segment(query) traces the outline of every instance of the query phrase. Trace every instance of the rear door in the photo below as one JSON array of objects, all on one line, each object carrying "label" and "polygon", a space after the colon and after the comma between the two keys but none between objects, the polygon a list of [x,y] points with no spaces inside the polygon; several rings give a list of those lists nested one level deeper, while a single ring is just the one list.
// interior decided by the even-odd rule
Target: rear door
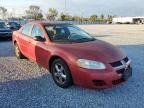
[{"label": "rear door", "polygon": [[19,39],[19,44],[18,42],[20,49],[25,56],[28,57],[29,57],[29,47],[28,49],[30,37],[30,32],[32,28],[32,24],[28,24],[24,26],[20,34],[21,35],[17,37],[19,37],[18,41]]}]

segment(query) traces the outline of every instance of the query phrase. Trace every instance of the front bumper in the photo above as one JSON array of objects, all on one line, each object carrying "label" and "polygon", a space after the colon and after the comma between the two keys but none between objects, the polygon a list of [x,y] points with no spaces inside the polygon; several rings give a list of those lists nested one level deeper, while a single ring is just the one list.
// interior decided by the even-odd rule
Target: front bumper
[{"label": "front bumper", "polygon": [[105,70],[91,70],[80,68],[79,68],[75,70],[74,71],[76,72],[74,76],[74,83],[83,87],[90,88],[96,88],[100,89],[105,88],[110,88],[114,86],[116,86],[126,81],[131,77],[132,73],[132,67],[131,69],[130,65],[129,63],[127,68],[123,68],[122,66],[122,68],[117,70],[113,68],[109,68]]}]

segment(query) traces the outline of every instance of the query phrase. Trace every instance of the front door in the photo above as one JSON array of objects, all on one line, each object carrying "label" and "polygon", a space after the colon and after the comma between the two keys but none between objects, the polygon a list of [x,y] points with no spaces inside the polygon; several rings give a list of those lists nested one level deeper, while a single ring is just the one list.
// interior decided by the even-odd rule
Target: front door
[{"label": "front door", "polygon": [[34,25],[31,32],[31,36],[33,37],[31,40],[31,42],[29,48],[29,52],[31,59],[40,65],[44,67],[47,67],[48,61],[48,60],[50,53],[48,51],[48,46],[46,42],[47,41],[37,41],[33,38],[35,38],[35,36],[39,36],[45,39],[44,33],[43,32],[40,27],[41,26],[35,25]]}]

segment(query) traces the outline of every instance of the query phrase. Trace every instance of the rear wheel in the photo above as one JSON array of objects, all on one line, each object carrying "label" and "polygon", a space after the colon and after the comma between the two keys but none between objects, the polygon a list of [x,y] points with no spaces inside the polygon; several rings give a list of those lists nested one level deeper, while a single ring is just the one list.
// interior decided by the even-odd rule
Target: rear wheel
[{"label": "rear wheel", "polygon": [[20,59],[24,58],[24,57],[20,50],[18,45],[17,44],[16,42],[15,44],[15,53],[16,57]]},{"label": "rear wheel", "polygon": [[53,79],[58,86],[62,88],[67,88],[71,86],[72,84],[72,78],[71,73],[67,65],[64,61],[60,59],[57,59],[53,61],[51,65],[51,71]]}]

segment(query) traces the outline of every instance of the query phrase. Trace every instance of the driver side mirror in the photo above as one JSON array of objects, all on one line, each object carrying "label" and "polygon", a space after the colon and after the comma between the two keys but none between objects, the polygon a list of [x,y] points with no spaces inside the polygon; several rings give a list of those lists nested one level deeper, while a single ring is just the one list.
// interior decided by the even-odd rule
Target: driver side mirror
[{"label": "driver side mirror", "polygon": [[39,41],[42,42],[47,41],[45,39],[40,36],[35,36],[34,39],[35,41]]}]

